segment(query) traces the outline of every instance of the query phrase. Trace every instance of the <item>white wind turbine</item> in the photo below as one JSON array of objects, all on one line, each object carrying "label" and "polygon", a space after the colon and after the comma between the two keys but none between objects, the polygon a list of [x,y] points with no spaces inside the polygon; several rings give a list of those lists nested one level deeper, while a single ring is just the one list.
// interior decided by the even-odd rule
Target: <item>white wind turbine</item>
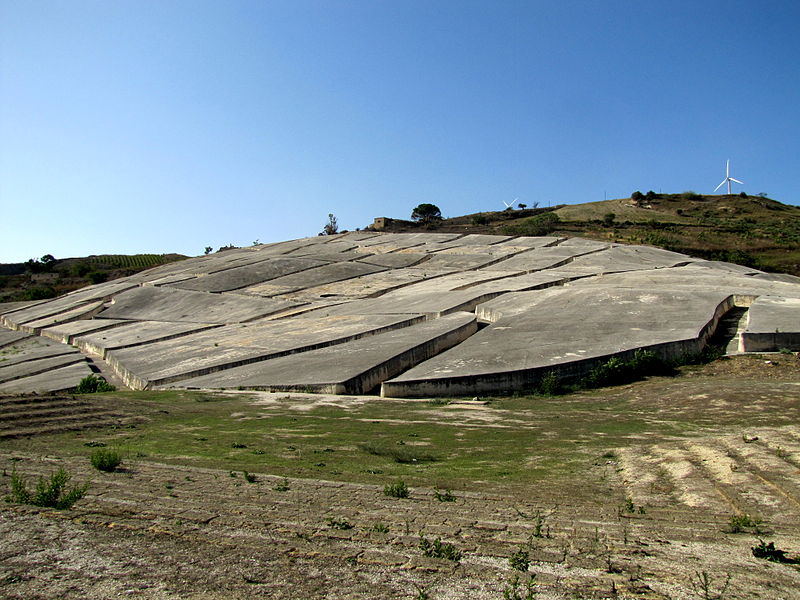
[{"label": "white wind turbine", "polygon": [[518,197],[517,197],[510,204],[505,201],[503,201],[504,206],[505,204],[506,209],[513,208],[514,202],[518,201]]},{"label": "white wind turbine", "polygon": [[730,175],[729,165],[730,161],[728,159],[726,162],[726,178],[715,188],[715,192],[721,187],[727,183],[727,194],[730,195],[731,193],[731,182],[740,183],[738,184],[743,184],[743,182],[732,177]]}]

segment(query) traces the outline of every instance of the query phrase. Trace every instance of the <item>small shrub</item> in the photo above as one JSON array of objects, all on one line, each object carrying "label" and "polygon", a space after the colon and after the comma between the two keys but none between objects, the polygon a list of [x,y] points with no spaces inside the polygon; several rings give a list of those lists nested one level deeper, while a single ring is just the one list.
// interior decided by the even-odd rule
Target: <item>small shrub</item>
[{"label": "small shrub", "polygon": [[386,485],[384,488],[384,495],[391,497],[398,498],[409,498],[409,489],[404,481],[400,480],[393,484]]},{"label": "small shrub", "polygon": [[93,375],[89,375],[80,380],[75,393],[82,394],[86,394],[102,392],[112,392],[116,390],[115,386],[108,383],[104,378]]},{"label": "small shrub", "polygon": [[462,552],[453,545],[449,543],[443,543],[440,538],[436,538],[432,543],[424,536],[420,538],[420,548],[424,556],[434,558],[439,558],[459,562],[462,557]]},{"label": "small shrub", "polygon": [[759,544],[751,548],[752,553],[754,557],[764,559],[768,561],[787,564],[796,564],[800,563],[800,560],[787,557],[786,555],[786,551],[775,548],[774,542],[765,543],[763,540],[759,540]]},{"label": "small shrub", "polygon": [[731,515],[727,528],[724,532],[731,533],[740,533],[752,530],[755,533],[759,533],[763,522],[759,517],[754,517],[746,513],[744,514]]},{"label": "small shrub", "polygon": [[561,383],[556,371],[548,371],[539,381],[537,388],[537,392],[543,395],[551,396],[558,395],[561,390]]},{"label": "small shrub", "polygon": [[695,572],[695,576],[690,578],[690,583],[692,588],[697,596],[704,600],[722,600],[726,592],[731,580],[731,575],[728,573],[724,582],[715,593],[713,590],[713,579],[707,571]]},{"label": "small shrub", "polygon": [[434,493],[434,497],[440,502],[455,502],[456,498],[449,489],[448,489],[443,492],[435,488]]},{"label": "small shrub", "polygon": [[231,444],[231,447],[235,449],[240,449],[247,448],[247,445],[241,443],[235,442]]},{"label": "small shrub", "polygon": [[121,454],[115,451],[102,448],[95,449],[90,456],[90,461],[93,467],[101,471],[108,472],[113,472],[121,464],[122,460]]},{"label": "small shrub", "polygon": [[483,215],[474,215],[471,220],[472,224],[473,225],[477,226],[482,225],[484,225],[488,223],[488,219]]},{"label": "small shrub", "polygon": [[33,492],[28,490],[25,478],[13,469],[11,477],[11,494],[5,498],[7,502],[12,502],[62,510],[71,508],[75,503],[84,496],[89,487],[89,482],[82,485],[75,486],[67,491],[66,486],[72,477],[66,470],[61,467],[47,479],[40,477]]},{"label": "small shrub", "polygon": [[274,491],[283,492],[287,491],[290,489],[289,485],[288,480],[287,478],[283,478],[282,482],[277,485],[273,488]]},{"label": "small shrub", "polygon": [[512,569],[523,572],[527,572],[530,565],[530,559],[528,551],[520,549],[509,557],[509,564]]},{"label": "small shrub", "polygon": [[381,522],[378,522],[373,525],[372,530],[373,531],[377,533],[388,533],[389,529],[386,525]]},{"label": "small shrub", "polygon": [[609,226],[613,225],[614,222],[616,217],[616,213],[610,212],[603,215],[603,223],[605,226]]},{"label": "small shrub", "polygon": [[258,480],[257,479],[256,475],[248,472],[249,471],[243,470],[245,471],[242,471],[244,480],[249,483],[254,483]]},{"label": "small shrub", "polygon": [[342,519],[330,518],[327,523],[329,527],[336,529],[345,530],[353,529],[354,526],[348,521],[346,519]]},{"label": "small shrub", "polygon": [[780,348],[779,351],[780,354],[789,355],[794,355],[794,353],[791,349],[787,348]]},{"label": "small shrub", "polygon": [[521,582],[518,574],[514,574],[503,591],[503,600],[532,600],[536,598],[535,579],[536,575],[531,575],[526,581],[524,590],[520,588]]}]

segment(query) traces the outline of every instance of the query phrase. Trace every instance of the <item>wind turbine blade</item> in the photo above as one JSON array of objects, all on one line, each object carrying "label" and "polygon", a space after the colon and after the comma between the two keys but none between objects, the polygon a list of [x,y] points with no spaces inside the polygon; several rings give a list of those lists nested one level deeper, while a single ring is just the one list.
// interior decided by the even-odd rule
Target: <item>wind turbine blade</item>
[{"label": "wind turbine blade", "polygon": [[726,163],[726,178],[729,177],[729,160],[727,160]]},{"label": "wind turbine blade", "polygon": [[727,178],[731,181],[741,184],[743,184],[745,183],[741,181],[731,177]]},{"label": "wind turbine blade", "polygon": [[714,192],[715,192],[727,182],[727,178],[721,182],[714,190]]}]

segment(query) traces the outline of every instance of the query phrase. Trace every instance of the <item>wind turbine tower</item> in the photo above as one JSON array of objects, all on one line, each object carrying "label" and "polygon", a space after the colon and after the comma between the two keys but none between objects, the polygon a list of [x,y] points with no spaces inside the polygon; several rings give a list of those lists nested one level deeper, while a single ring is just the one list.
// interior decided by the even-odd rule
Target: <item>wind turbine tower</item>
[{"label": "wind turbine tower", "polygon": [[727,194],[730,195],[731,193],[731,181],[739,184],[743,184],[743,182],[734,178],[730,176],[730,172],[729,165],[730,161],[728,159],[726,162],[726,176],[724,180],[715,188],[714,193],[721,187],[727,183]]}]

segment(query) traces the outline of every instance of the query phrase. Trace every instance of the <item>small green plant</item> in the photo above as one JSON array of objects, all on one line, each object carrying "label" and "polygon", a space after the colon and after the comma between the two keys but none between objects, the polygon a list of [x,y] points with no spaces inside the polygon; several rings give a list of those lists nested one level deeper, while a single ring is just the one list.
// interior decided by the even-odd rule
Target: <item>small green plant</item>
[{"label": "small green plant", "polygon": [[794,353],[791,349],[787,348],[780,348],[779,351],[780,354],[789,355],[794,355]]},{"label": "small green plant", "polygon": [[249,471],[244,470],[242,471],[243,475],[243,477],[247,483],[254,483],[258,480],[257,479],[256,475],[248,472]]},{"label": "small green plant", "polygon": [[90,458],[91,465],[98,470],[106,472],[111,472],[115,471],[122,461],[122,457],[120,453],[116,451],[103,448],[98,448],[91,453]]},{"label": "small green plant", "polygon": [[348,521],[345,519],[329,518],[327,523],[329,527],[336,529],[345,530],[353,529],[354,526]]},{"label": "small green plant", "polygon": [[531,574],[525,581],[525,585],[524,589],[521,589],[521,583],[519,575],[515,573],[506,586],[503,591],[503,600],[532,600],[536,597],[535,580],[535,574]]},{"label": "small green plant", "polygon": [[11,494],[5,498],[7,502],[12,502],[62,510],[71,508],[75,503],[84,496],[89,487],[89,482],[75,486],[67,491],[66,487],[72,476],[61,467],[47,478],[39,477],[35,491],[28,490],[26,478],[13,469],[11,477]]},{"label": "small green plant", "polygon": [[530,565],[530,558],[527,550],[520,548],[509,557],[509,564],[512,569],[523,572],[527,572]]},{"label": "small green plant", "polygon": [[754,557],[763,559],[772,562],[787,564],[799,564],[800,560],[795,558],[790,558],[786,556],[786,551],[776,548],[773,542],[765,543],[763,540],[759,539],[759,544],[751,548],[752,553]]},{"label": "small green plant", "polygon": [[436,538],[432,543],[422,535],[419,546],[424,556],[434,558],[446,559],[455,562],[459,562],[462,557],[462,552],[453,545],[449,543],[443,543],[440,538]]},{"label": "small green plant", "polygon": [[384,523],[380,522],[376,522],[372,527],[372,531],[378,533],[388,533],[389,529]]},{"label": "small green plant", "polygon": [[626,512],[630,513],[634,513],[635,511],[635,507],[633,501],[630,497],[626,497],[624,504],[624,508]]},{"label": "small green plant", "polygon": [[763,522],[761,518],[752,516],[746,513],[741,514],[736,514],[731,516],[727,527],[724,531],[732,534],[750,531],[754,533],[760,533]]},{"label": "small green plant", "polygon": [[371,441],[359,445],[360,449],[372,455],[390,458],[396,462],[402,464],[416,464],[426,462],[434,462],[438,460],[438,457],[416,446],[407,446],[403,440],[400,440],[392,445]]},{"label": "small green plant", "polygon": [[398,498],[409,498],[409,489],[404,481],[400,480],[393,484],[389,484],[384,487],[384,495],[391,497]]},{"label": "small green plant", "polygon": [[727,572],[725,581],[715,593],[713,590],[713,578],[705,571],[695,572],[694,577],[690,577],[690,584],[695,594],[703,600],[722,600],[727,590],[731,580],[731,575]]},{"label": "small green plant", "polygon": [[558,376],[555,371],[549,371],[539,381],[537,388],[537,392],[543,395],[551,396],[558,395],[561,391],[561,384]]},{"label": "small green plant", "polygon": [[536,538],[550,537],[549,529],[546,525],[547,516],[543,514],[539,509],[534,515],[534,530],[532,536]]},{"label": "small green plant", "polygon": [[104,392],[112,392],[116,390],[116,387],[106,382],[104,378],[93,375],[88,375],[81,380],[76,388],[76,393],[81,394],[86,394]]},{"label": "small green plant", "polygon": [[415,600],[430,600],[430,595],[426,589],[417,584],[414,584],[417,591],[417,595],[415,596]]},{"label": "small green plant", "polygon": [[287,478],[283,478],[283,480],[273,488],[274,491],[283,492],[287,491],[290,489],[289,485],[288,480]]},{"label": "small green plant", "polygon": [[247,446],[248,445],[237,442],[235,442],[231,444],[231,447],[235,449],[240,449],[247,448]]},{"label": "small green plant", "polygon": [[448,489],[443,492],[437,489],[434,489],[434,497],[440,502],[453,502],[457,499],[452,493],[450,489]]}]

